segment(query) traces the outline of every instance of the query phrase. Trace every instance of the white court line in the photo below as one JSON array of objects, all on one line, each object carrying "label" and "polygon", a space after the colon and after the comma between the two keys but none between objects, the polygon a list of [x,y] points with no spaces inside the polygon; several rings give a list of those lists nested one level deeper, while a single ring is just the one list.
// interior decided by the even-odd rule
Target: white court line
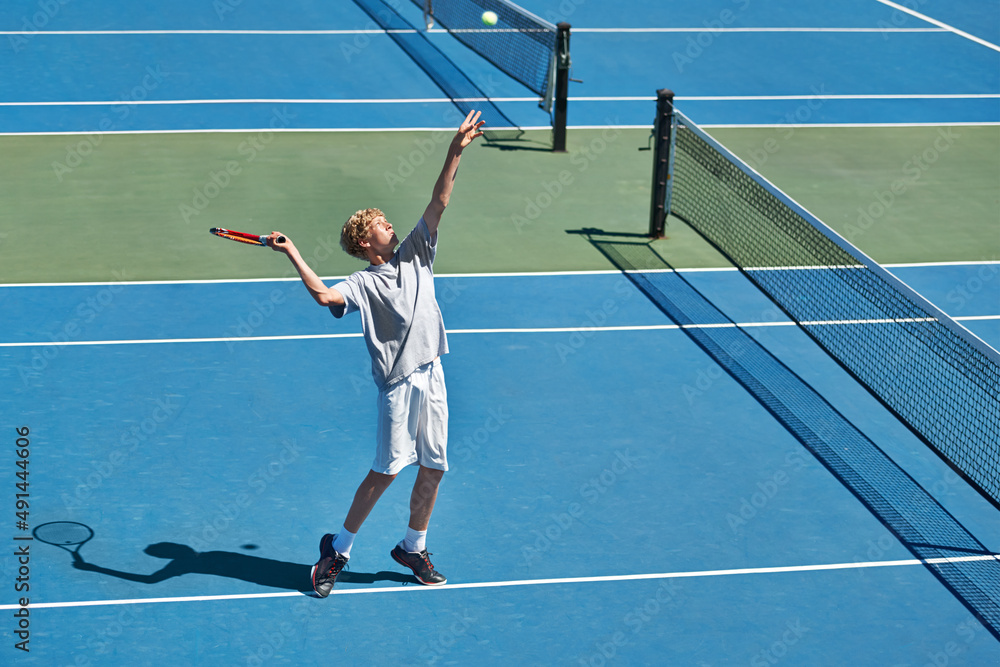
[{"label": "white court line", "polygon": [[620,33],[624,34],[641,33],[797,33],[856,33],[860,34],[871,33],[931,33],[948,32],[943,28],[878,28],[842,27],[723,27],[703,26],[701,27],[667,28],[571,28],[571,33]]},{"label": "white court line", "polygon": [[[762,575],[914,566],[919,565],[934,565],[1000,560],[999,555],[979,555],[973,556],[935,558],[793,566],[748,568],[644,574],[503,581],[450,584],[432,587],[418,585],[374,588],[334,589],[330,595],[342,595],[384,593],[422,592],[452,590],[600,583],[748,575]],[[79,601],[69,602],[44,602],[30,604],[31,609],[71,608],[124,605],[261,599],[305,596],[300,592],[289,591],[276,593],[245,594]],[[15,610],[20,607],[16,604],[0,604],[0,610]]]},{"label": "white court line", "polygon": [[[537,97],[492,97],[488,98],[377,98],[247,98],[213,99],[122,100],[42,101],[12,101],[0,102],[0,107],[35,107],[136,106],[240,104],[322,104],[337,105],[385,104],[450,104],[454,101],[469,102],[482,102],[489,101],[505,103],[520,102],[537,103]],[[921,100],[965,100],[1000,99],[1000,93],[917,94],[801,94],[779,95],[723,96],[676,96],[677,102],[732,102],[817,100],[830,101]],[[648,102],[657,100],[655,96],[570,96],[569,102]]]},{"label": "white court line", "polygon": [[191,29],[189,30],[77,30],[55,31],[38,30],[0,31],[0,35],[23,36],[81,36],[146,35],[268,35],[276,36],[291,35],[360,35],[383,34],[414,34],[420,31],[412,29],[352,29],[304,30],[259,30],[247,29],[217,30],[203,30]]},{"label": "white court line", "polygon": [[978,316],[968,316],[952,317],[957,321],[983,321],[1000,320],[1000,315],[980,315]]},{"label": "white court line", "polygon": [[[780,101],[787,100],[791,101],[800,100],[882,100],[955,99],[1000,99],[1000,93],[970,93],[968,94],[838,94],[787,95],[731,96],[681,96],[674,99],[682,101]],[[655,99],[654,96],[647,99]]]},{"label": "white court line", "polygon": [[[206,279],[131,281],[61,282],[19,283],[0,284],[0,288],[43,287],[125,286],[203,284],[231,284],[265,282],[301,282],[300,277],[258,278]],[[601,275],[619,275],[624,272],[607,268],[606,270],[578,270],[523,272],[508,272],[435,273],[437,279],[466,278],[498,278]],[[903,263],[888,263],[881,266],[888,268],[973,266],[987,266],[1000,265],[1000,260],[965,260],[954,261]],[[692,273],[737,272],[738,268],[733,266],[719,267],[667,269],[643,269],[627,270],[623,273]],[[335,281],[343,279],[347,276],[321,276],[322,281]],[[790,270],[796,270],[803,267],[785,267]]]},{"label": "white court line", "polygon": [[[449,335],[530,334],[597,333],[643,331],[669,331],[673,330],[730,328],[743,329],[766,327],[795,327],[797,323],[790,320],[776,321],[732,323],[733,322],[676,325],[672,324],[605,326],[496,328],[468,329],[450,329],[445,332]],[[179,338],[64,341],[55,340],[45,341],[0,342],[0,348],[31,347],[72,347],[126,345],[257,342],[266,341],[309,340],[360,338],[364,334],[357,332],[353,333],[280,335],[266,336]],[[801,326],[836,326],[866,324],[896,324],[938,321],[934,318],[915,318],[803,321]],[[1000,320],[1000,315],[952,317],[955,321],[973,321]]]},{"label": "white court line", "polygon": [[968,33],[909,8],[888,0],[876,0],[880,3],[913,16],[977,43],[1000,53],[1000,47],[992,43]]},{"label": "white court line", "polygon": [[[301,128],[297,127],[287,128],[264,127],[232,128],[189,129],[144,130],[97,130],[13,132],[0,132],[0,136],[34,136],[153,135],[193,134],[280,133],[288,134],[297,133],[392,133],[454,131],[454,126],[443,126],[436,127],[402,127],[390,128],[368,127],[339,128],[335,127]],[[594,126],[593,128],[568,126],[568,129],[623,129],[630,126],[612,126]],[[526,131],[551,131],[551,126],[530,126],[526,125],[519,128]],[[954,123],[936,123],[937,126],[956,126],[961,125]],[[631,126],[637,129],[649,130],[648,126]],[[990,123],[971,123],[976,126]]]},{"label": "white court line", "polygon": [[0,343],[0,347],[29,347],[33,346],[56,347],[119,345],[165,344],[174,343],[209,343],[255,341],[304,340],[350,338],[359,338],[364,335],[360,332],[355,333],[323,334],[288,335],[247,337],[206,337],[202,338],[146,339],[101,340],[69,341]]},{"label": "white court line", "polygon": [[[374,29],[268,30],[238,29],[228,30],[82,30],[50,31],[38,30],[0,31],[0,35],[21,36],[96,36],[131,35],[248,35],[273,36],[294,35],[311,36],[393,34],[414,34],[426,31],[410,29]],[[719,27],[699,27],[653,28],[573,28],[571,33],[615,33],[626,34],[647,33],[651,34],[690,33],[858,33],[924,33],[947,32],[947,28],[849,28],[827,27]],[[433,34],[448,34],[446,29],[432,29],[426,32]],[[456,32],[498,32],[495,30],[477,29]]]},{"label": "white court line", "polygon": [[268,98],[210,99],[127,100],[42,101],[0,102],[0,106],[11,107],[64,106],[139,106],[184,105],[237,104],[419,104],[450,104],[454,102],[538,102],[537,97],[503,97],[441,98]]},{"label": "white court line", "polygon": [[[782,95],[732,96],[675,96],[676,102],[736,102],[759,101],[788,101],[811,100],[837,101],[912,100],[951,100],[1000,99],[1000,93],[957,93],[953,94],[808,94]],[[568,97],[569,101],[580,102],[648,102],[657,100],[655,96],[622,96],[618,97],[600,96],[582,96],[578,97]]]},{"label": "white court line", "polygon": [[[19,107],[54,106],[146,106],[169,105],[242,104],[399,104],[452,103],[451,98],[366,98],[344,99],[320,98],[242,98],[240,99],[182,99],[160,100],[96,100],[74,101],[38,101],[0,102],[0,106]],[[537,101],[537,98],[488,98],[494,101]],[[486,98],[468,98],[463,101],[486,101]]]},{"label": "white court line", "polygon": [[[820,123],[802,124],[798,123],[722,124],[707,123],[699,126],[703,129],[848,129],[893,128],[946,127],[994,127],[1000,125],[1000,121],[966,121],[955,122],[881,122],[859,123]],[[644,129],[649,130],[649,126],[593,126],[589,127],[570,127],[567,129]]]},{"label": "white court line", "polygon": [[951,266],[966,266],[989,265],[1000,265],[1000,260],[971,260],[967,261],[928,262],[902,263],[886,263],[881,266],[888,268],[928,267]]},{"label": "white court line", "polygon": [[[108,135],[143,135],[265,133],[346,133],[427,132],[454,131],[453,126],[424,127],[420,126],[388,128],[362,127],[274,128],[267,127],[151,130],[121,130],[105,131],[95,130],[7,132],[0,132],[0,136],[61,136]],[[897,122],[792,124],[787,122],[771,123],[720,124],[708,123],[701,125],[703,129],[826,129],[883,128],[946,127],[991,127],[1000,125],[1000,121],[938,121],[934,122]],[[650,131],[650,125],[607,124],[603,125],[569,125],[568,130],[602,130],[613,129]],[[551,131],[551,126],[520,126],[523,131]]]}]

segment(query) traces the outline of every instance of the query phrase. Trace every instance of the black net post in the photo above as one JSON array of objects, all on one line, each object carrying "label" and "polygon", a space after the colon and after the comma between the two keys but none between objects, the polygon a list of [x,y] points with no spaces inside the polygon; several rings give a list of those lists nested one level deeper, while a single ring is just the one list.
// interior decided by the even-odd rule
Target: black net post
[{"label": "black net post", "polygon": [[654,151],[651,210],[649,232],[650,238],[663,238],[669,204],[667,200],[670,177],[670,155],[674,92],[668,89],[657,90],[657,109],[654,124]]},{"label": "black net post", "polygon": [[568,96],[569,71],[571,62],[569,46],[571,25],[566,22],[557,23],[557,38],[556,69],[553,126],[553,152],[566,152],[567,107]]}]

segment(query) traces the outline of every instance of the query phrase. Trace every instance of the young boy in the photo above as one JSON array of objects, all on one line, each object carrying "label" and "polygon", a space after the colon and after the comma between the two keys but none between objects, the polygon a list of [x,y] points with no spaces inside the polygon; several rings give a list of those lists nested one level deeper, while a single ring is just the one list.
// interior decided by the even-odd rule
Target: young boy
[{"label": "young boy", "polygon": [[390,553],[396,561],[412,570],[420,584],[443,585],[447,579],[433,568],[425,545],[427,529],[443,473],[448,469],[446,456],[448,411],[443,372],[439,357],[448,351],[444,325],[434,293],[432,265],[435,257],[439,222],[452,191],[462,151],[481,134],[479,112],[469,112],[449,146],[447,157],[428,205],[416,227],[400,244],[392,226],[378,208],[357,211],[343,227],[341,244],[350,255],[370,262],[367,268],[328,288],[303,260],[291,240],[278,243],[279,231],[268,236],[268,245],[288,256],[314,299],[337,317],[359,310],[364,337],[372,360],[372,373],[379,390],[376,456],[371,469],[357,491],[340,533],[324,535],[320,542],[320,558],[312,570],[312,585],[319,597],[329,596],[339,573],[347,563],[355,535],[384,491],[403,468],[415,463],[420,465],[410,499],[410,517],[405,538]]}]

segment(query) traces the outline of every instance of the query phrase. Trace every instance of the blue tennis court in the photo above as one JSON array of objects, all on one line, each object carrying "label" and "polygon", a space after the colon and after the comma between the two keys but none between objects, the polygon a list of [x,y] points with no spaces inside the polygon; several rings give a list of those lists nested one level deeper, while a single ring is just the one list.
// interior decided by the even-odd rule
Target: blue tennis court
[{"label": "blue tennis court", "polygon": [[[454,583],[441,590],[420,588],[388,558],[393,532],[406,514],[405,482],[393,487],[366,525],[347,572],[327,602],[303,596],[316,539],[354,493],[349,481],[368,465],[375,396],[356,323],[334,321],[293,281],[124,284],[4,287],[0,299],[19,326],[5,334],[3,352],[9,411],[32,432],[32,516],[85,523],[96,533],[80,553],[97,571],[79,572],[56,547],[33,543],[34,658],[47,665],[81,653],[96,662],[270,658],[280,663],[320,659],[329,648],[313,639],[335,623],[354,628],[342,649],[353,659],[403,660],[415,650],[442,661],[573,656],[598,663],[609,653],[624,661],[656,662],[667,647],[685,656],[814,656],[929,654],[955,643],[971,664],[997,656],[997,644],[960,603],[813,457],[619,273],[441,277],[438,283],[453,350],[446,361],[451,397],[453,463],[434,521],[436,558]],[[1000,520],[997,514],[763,298],[752,294],[735,271],[697,271],[686,275],[712,301],[822,393],[994,551]],[[952,289],[996,268],[992,265],[897,268],[936,290],[944,302]],[[973,328],[996,316],[997,281],[965,306]],[[413,614],[435,622],[431,635],[384,632],[411,626]]]},{"label": "blue tennis court", "polygon": [[[213,3],[191,1],[173,4],[167,17],[142,6],[58,4],[50,17],[30,0],[7,3],[0,15],[12,57],[2,64],[0,127],[13,132],[102,132],[178,130],[452,128],[450,100],[355,3]],[[676,89],[689,114],[702,124],[849,123],[995,123],[1000,112],[1000,52],[1000,16],[989,2],[915,2],[923,13],[944,15],[945,28],[878,0],[857,0],[834,7],[818,2],[787,4],[721,0],[678,8],[631,1],[613,12],[589,2],[526,2],[523,6],[545,19],[573,23],[572,60],[571,126],[649,126],[655,90],[669,84]],[[530,92],[440,30],[428,38],[457,63],[519,126],[538,127],[551,124]],[[423,26],[419,8],[403,0],[391,4],[414,26]],[[285,115],[273,118],[276,105]]]},{"label": "blue tennis court", "polygon": [[[136,279],[139,262],[105,265],[106,257],[80,243],[71,262],[109,276],[103,281],[62,278],[67,266],[52,264],[52,280],[23,282],[0,269],[0,382],[8,454],[0,463],[8,482],[4,665],[345,664],[998,665],[1000,513],[733,267],[615,270],[440,272],[435,285],[449,336],[450,461],[427,544],[449,584],[423,588],[388,555],[405,528],[413,469],[403,472],[369,517],[330,598],[315,599],[308,578],[320,535],[336,530],[372,457],[377,394],[357,316],[337,320],[314,303],[279,255],[219,242],[203,234],[223,277],[194,276],[171,241],[162,241],[160,279]],[[354,3],[174,1],[168,7],[17,0],[0,7],[0,35],[10,48],[0,64],[0,132],[21,142],[61,135],[101,138],[133,133],[153,180],[184,163],[144,143],[151,135],[264,131],[344,134],[346,146],[384,132],[453,130],[451,102]],[[984,2],[751,3],[747,0],[680,3],[526,0],[520,4],[547,20],[573,23],[569,130],[649,128],[657,88],[673,87],[686,114],[709,127],[997,126],[1000,115],[1000,10]],[[731,331],[737,345],[772,364],[867,444],[851,453],[873,473],[851,477],[804,443],[755,393],[706,353],[696,334],[712,328]],[[890,264],[886,268],[993,348],[1000,347],[1000,258],[996,229],[983,232],[981,259]],[[427,34],[523,128],[545,128],[552,122],[530,93],[440,30]],[[691,291],[707,318],[681,326],[651,297],[644,285]],[[48,522],[75,522],[94,532],[78,550],[21,538]],[[44,247],[20,248],[21,224],[61,226],[26,216],[0,218],[0,256],[14,268],[19,250],[44,259]],[[623,233],[588,246],[578,231],[611,223],[577,216],[552,223],[599,262],[601,243],[634,243]],[[872,507],[870,488],[893,497],[927,543],[903,543],[896,518]],[[108,189],[74,194],[80,208],[97,199],[110,212],[156,195]],[[462,167],[480,189],[456,190],[455,199],[487,197],[489,177],[470,155]],[[302,204],[255,180],[255,186],[293,222]],[[30,515],[17,516],[17,471],[30,471]],[[61,150],[38,159],[46,194]],[[444,216],[441,257],[469,246],[443,244],[460,220]],[[644,196],[618,182],[591,199]],[[489,257],[498,228],[483,223],[478,251]],[[534,171],[513,202],[541,191]],[[398,12],[420,27],[420,9],[399,1]],[[264,278],[234,278],[250,260]],[[80,173],[104,168],[86,155]],[[177,237],[191,233],[186,221],[174,220]],[[176,219],[177,197],[163,197]]]}]

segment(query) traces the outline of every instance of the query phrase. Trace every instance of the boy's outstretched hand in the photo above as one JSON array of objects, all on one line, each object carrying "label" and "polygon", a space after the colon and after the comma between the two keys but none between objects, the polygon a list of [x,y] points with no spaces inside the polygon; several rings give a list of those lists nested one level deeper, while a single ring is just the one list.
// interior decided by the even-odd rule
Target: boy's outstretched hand
[{"label": "boy's outstretched hand", "polygon": [[482,112],[473,110],[466,117],[459,128],[455,138],[455,141],[460,149],[464,149],[469,144],[484,133],[480,129],[485,121],[478,120]]}]

